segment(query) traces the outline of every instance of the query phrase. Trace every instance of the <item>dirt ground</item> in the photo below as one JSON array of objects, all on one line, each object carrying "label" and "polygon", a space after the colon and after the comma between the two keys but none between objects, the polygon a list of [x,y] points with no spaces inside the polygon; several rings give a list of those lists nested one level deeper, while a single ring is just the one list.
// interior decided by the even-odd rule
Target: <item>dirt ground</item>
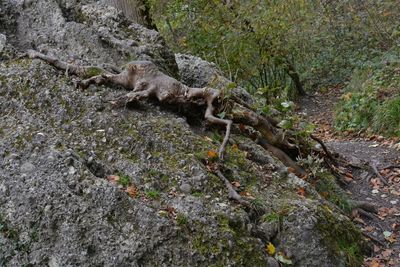
[{"label": "dirt ground", "polygon": [[[301,115],[309,121],[316,125],[316,135],[324,141],[331,150],[339,154],[347,160],[350,166],[354,166],[349,168],[350,175],[346,178],[348,183],[343,189],[355,200],[368,202],[375,205],[376,212],[367,212],[355,210],[352,214],[353,222],[359,226],[365,237],[371,240],[374,245],[372,254],[365,258],[364,265],[369,267],[400,266],[400,153],[399,140],[395,138],[387,138],[362,132],[350,132],[340,133],[334,130],[333,124],[335,105],[339,100],[342,93],[342,87],[334,87],[323,93],[319,92],[301,99],[297,104]],[[363,166],[361,169],[355,166]]]}]

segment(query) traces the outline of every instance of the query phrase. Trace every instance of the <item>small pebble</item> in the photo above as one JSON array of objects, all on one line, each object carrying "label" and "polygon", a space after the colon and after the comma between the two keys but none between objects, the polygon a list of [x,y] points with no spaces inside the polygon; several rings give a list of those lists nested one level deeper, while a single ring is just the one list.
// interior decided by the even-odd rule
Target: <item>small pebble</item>
[{"label": "small pebble", "polygon": [[379,190],[375,189],[371,191],[373,195],[374,194],[380,193],[379,192]]},{"label": "small pebble", "polygon": [[191,191],[191,187],[188,183],[184,183],[180,186],[180,190],[184,193],[189,194]]},{"label": "small pebble", "polygon": [[30,173],[34,171],[35,170],[35,166],[31,163],[29,162],[27,162],[23,164],[22,165],[20,168],[21,173]]},{"label": "small pebble", "polygon": [[70,166],[68,172],[71,176],[72,175],[76,173],[76,169],[72,166]]}]

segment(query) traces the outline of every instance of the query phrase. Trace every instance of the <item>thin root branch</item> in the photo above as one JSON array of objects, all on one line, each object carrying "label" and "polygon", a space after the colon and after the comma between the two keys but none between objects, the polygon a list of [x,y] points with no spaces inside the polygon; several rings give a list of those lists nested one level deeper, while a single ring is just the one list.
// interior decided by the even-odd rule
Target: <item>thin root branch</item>
[{"label": "thin root branch", "polygon": [[236,201],[240,204],[246,207],[251,208],[251,207],[250,203],[242,198],[236,191],[233,187],[233,186],[229,181],[222,173],[220,170],[216,170],[215,172],[220,179],[224,182],[226,187],[227,187],[229,194],[229,199],[235,200]]}]

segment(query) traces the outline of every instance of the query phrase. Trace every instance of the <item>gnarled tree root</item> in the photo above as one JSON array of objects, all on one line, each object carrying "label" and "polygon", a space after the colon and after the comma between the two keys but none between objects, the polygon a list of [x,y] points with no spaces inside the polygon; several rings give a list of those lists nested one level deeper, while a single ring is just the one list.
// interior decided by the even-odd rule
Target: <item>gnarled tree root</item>
[{"label": "gnarled tree root", "polygon": [[[280,160],[288,167],[293,168],[298,175],[306,175],[305,171],[295,163],[294,158],[298,155],[301,148],[287,140],[288,133],[277,127],[275,120],[261,115],[256,112],[242,101],[234,97],[230,98],[226,101],[222,101],[219,90],[207,87],[203,88],[191,88],[170,77],[159,71],[153,63],[148,61],[134,61],[127,64],[125,70],[114,73],[108,71],[102,68],[94,66],[80,66],[64,62],[58,59],[30,49],[26,54],[31,58],[35,58],[43,60],[58,69],[77,76],[83,79],[77,84],[83,88],[87,88],[90,84],[113,86],[121,86],[131,92],[111,103],[115,104],[132,102],[150,98],[156,98],[161,103],[176,105],[180,105],[189,103],[199,105],[205,105],[206,107],[204,118],[212,124],[220,124],[226,126],[225,136],[219,148],[219,156],[222,161],[229,139],[232,126],[233,123],[239,123],[247,126],[258,132],[256,136],[249,135],[253,140]],[[214,115],[217,109],[221,110],[227,106],[221,108],[222,102],[227,102],[229,106],[227,113],[227,119],[219,118]],[[236,193],[230,190],[230,197],[240,202],[242,202]],[[221,173],[217,174],[222,179]],[[229,187],[225,180],[227,187]]]}]

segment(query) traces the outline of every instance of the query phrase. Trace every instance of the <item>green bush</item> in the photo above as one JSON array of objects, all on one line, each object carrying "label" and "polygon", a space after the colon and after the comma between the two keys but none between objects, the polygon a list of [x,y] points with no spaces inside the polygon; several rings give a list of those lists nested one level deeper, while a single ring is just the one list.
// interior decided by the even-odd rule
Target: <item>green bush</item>
[{"label": "green bush", "polygon": [[335,125],[338,130],[368,130],[389,136],[400,136],[400,51],[392,50],[369,62],[369,64],[355,71],[350,82],[346,87],[346,91],[337,107],[335,119]]},{"label": "green bush", "polygon": [[357,92],[353,94],[348,93],[349,99],[343,99],[339,104],[335,119],[335,125],[337,129],[342,130],[361,130],[366,129],[369,127],[377,108],[378,104],[374,97],[371,95],[372,93]]},{"label": "green bush", "polygon": [[385,101],[379,108],[373,119],[373,129],[377,132],[383,133],[394,136],[400,137],[400,96],[397,96],[396,98]]}]

